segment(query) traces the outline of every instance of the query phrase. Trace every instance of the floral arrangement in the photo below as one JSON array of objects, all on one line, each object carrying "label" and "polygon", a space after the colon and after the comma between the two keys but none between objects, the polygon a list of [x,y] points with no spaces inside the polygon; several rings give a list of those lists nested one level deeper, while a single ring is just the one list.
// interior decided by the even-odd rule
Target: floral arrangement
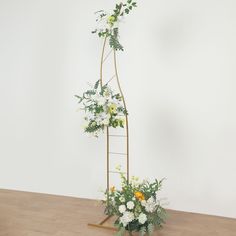
[{"label": "floral arrangement", "polygon": [[127,2],[126,3],[122,3],[116,4],[115,8],[111,14],[108,13],[103,10],[101,10],[97,12],[98,16],[96,20],[98,23],[98,27],[91,33],[97,33],[99,37],[109,38],[109,41],[110,47],[116,50],[122,50],[123,52],[123,46],[120,44],[119,39],[119,30],[118,26],[121,21],[125,15],[128,15],[136,6],[137,8],[137,3],[133,0],[127,0]]},{"label": "floral arrangement", "polygon": [[85,111],[85,115],[84,120],[85,120],[84,131],[93,135],[98,138],[99,133],[107,127],[111,127],[115,128],[119,127],[124,128],[125,122],[125,115],[128,114],[122,103],[122,96],[118,93],[114,93],[108,85],[108,83],[102,86],[99,86],[100,82],[99,79],[91,89],[84,92],[82,96],[74,95],[79,99],[79,103],[82,103],[81,109]]},{"label": "floral arrangement", "polygon": [[106,196],[107,198],[104,202],[106,206],[105,211],[106,214],[112,216],[116,216],[115,226],[119,229],[117,235],[123,236],[127,230],[132,236],[132,232],[139,232],[140,236],[147,234],[152,236],[154,229],[162,227],[162,225],[165,221],[166,213],[164,209],[160,204],[160,202],[158,199],[158,193],[161,188],[163,180],[160,181],[156,180],[152,183],[146,180],[142,182],[138,182],[138,178],[134,177],[133,176],[130,182],[128,182],[125,176],[121,173],[122,190],[116,190],[115,187],[110,188],[110,190],[106,191]]}]

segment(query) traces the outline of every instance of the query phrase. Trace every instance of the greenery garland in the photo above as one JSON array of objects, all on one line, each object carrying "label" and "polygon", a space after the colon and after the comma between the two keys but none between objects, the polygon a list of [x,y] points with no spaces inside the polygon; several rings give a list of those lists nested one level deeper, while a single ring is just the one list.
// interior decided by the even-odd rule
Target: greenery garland
[{"label": "greenery garland", "polygon": [[104,37],[109,38],[109,43],[110,47],[116,50],[120,50],[123,51],[123,46],[120,44],[119,39],[119,29],[118,25],[124,16],[129,14],[136,6],[137,8],[137,3],[133,0],[127,0],[127,2],[126,3],[122,3],[116,4],[115,8],[111,14],[106,13],[103,9],[97,12],[98,16],[96,20],[98,23],[98,28],[91,32],[93,33],[97,33],[99,37]]}]

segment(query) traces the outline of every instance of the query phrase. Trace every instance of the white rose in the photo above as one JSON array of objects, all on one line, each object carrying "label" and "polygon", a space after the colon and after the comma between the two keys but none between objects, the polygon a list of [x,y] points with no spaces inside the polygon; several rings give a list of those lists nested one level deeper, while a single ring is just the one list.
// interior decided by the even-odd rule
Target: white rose
[{"label": "white rose", "polygon": [[126,210],[126,206],[124,205],[120,205],[119,207],[119,211],[120,213],[124,213]]},{"label": "white rose", "polygon": [[131,201],[130,200],[127,204],[127,208],[130,210],[132,210],[134,207],[134,203]]},{"label": "white rose", "polygon": [[141,213],[138,218],[138,220],[140,224],[144,224],[147,220],[147,218],[146,214],[142,213]]}]

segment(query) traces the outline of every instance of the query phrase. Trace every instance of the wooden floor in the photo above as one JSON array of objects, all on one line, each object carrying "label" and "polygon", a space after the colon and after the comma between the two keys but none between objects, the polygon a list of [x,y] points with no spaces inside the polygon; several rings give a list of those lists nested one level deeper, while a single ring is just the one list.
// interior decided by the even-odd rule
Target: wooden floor
[{"label": "wooden floor", "polygon": [[[100,202],[96,201],[74,198],[24,192],[5,190],[0,190],[0,236],[103,236],[114,235],[114,232],[108,230],[92,228],[87,226],[88,222],[94,223],[103,218],[103,209]],[[154,235],[163,236],[236,236],[236,219],[225,218],[189,213],[174,211],[168,211],[169,215],[167,223],[163,229],[155,233]]]}]

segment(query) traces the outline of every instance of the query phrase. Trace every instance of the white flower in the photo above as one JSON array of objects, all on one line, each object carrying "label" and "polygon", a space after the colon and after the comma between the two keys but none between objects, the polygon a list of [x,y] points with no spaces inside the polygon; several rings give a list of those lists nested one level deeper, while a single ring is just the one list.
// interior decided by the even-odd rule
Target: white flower
[{"label": "white flower", "polygon": [[144,224],[147,220],[147,218],[146,214],[142,213],[141,213],[138,218],[138,220],[140,224]]},{"label": "white flower", "polygon": [[100,96],[97,100],[98,105],[103,106],[105,104],[106,100],[105,98],[101,96],[101,98]]},{"label": "white flower", "polygon": [[144,208],[146,205],[146,200],[142,200],[141,203],[141,204]]},{"label": "white flower", "polygon": [[155,211],[157,204],[155,201],[156,200],[152,197],[150,197],[147,201],[145,207],[145,209],[146,211],[151,213]]},{"label": "white flower", "polygon": [[132,201],[128,201],[130,202],[127,202],[127,207],[130,211],[131,210],[134,208],[134,203]]},{"label": "white flower", "polygon": [[92,113],[87,113],[87,119],[90,120],[94,120],[95,119],[95,115]]},{"label": "white flower", "polygon": [[122,223],[124,227],[128,225],[127,224],[134,220],[134,214],[131,212],[126,211],[126,213],[125,211],[122,217],[120,217],[120,223]]},{"label": "white flower", "polygon": [[119,207],[119,211],[120,213],[124,213],[126,210],[126,206],[124,205],[120,205]]},{"label": "white flower", "polygon": [[151,196],[147,201],[147,203],[151,204],[154,203],[155,203],[155,199]]},{"label": "white flower", "polygon": [[107,118],[103,120],[102,123],[103,124],[106,126],[110,125],[109,124],[109,118]]},{"label": "white flower", "polygon": [[122,196],[118,199],[123,203],[125,202],[125,198],[126,197]]}]

